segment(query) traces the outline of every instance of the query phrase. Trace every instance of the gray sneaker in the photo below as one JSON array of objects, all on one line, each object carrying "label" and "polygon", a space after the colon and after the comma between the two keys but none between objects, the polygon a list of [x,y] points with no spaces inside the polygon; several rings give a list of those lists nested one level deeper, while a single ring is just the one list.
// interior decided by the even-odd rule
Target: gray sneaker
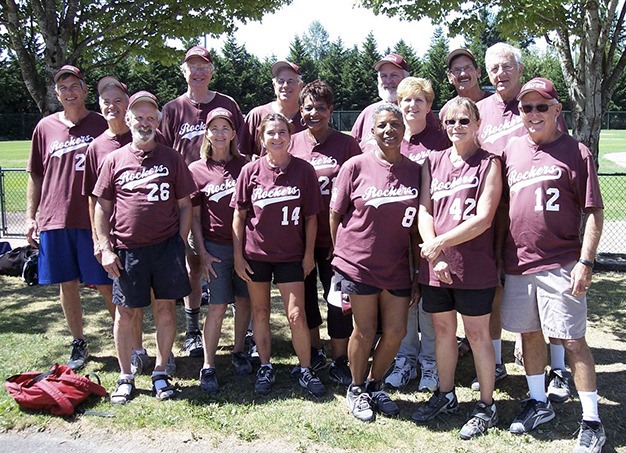
[{"label": "gray sneaker", "polygon": [[254,388],[255,393],[263,395],[267,395],[270,393],[272,386],[275,381],[275,377],[274,370],[269,366],[265,365],[261,366],[257,372],[257,376]]},{"label": "gray sneaker", "polygon": [[[495,371],[495,384],[507,377],[508,375],[506,368],[504,364],[496,364]],[[471,389],[475,391],[480,391],[480,385],[477,376],[471,384]]]},{"label": "gray sneaker", "polygon": [[143,352],[138,352],[133,347],[131,354],[131,373],[135,375],[135,376],[139,375],[148,370],[150,358],[144,348]]},{"label": "gray sneaker", "polygon": [[393,388],[399,389],[407,385],[409,382],[417,377],[417,372],[415,364],[406,357],[398,356],[395,361],[393,371],[389,374],[385,380],[386,384]]},{"label": "gray sneaker", "polygon": [[582,420],[578,432],[577,443],[572,453],[600,453],[604,444],[606,443],[606,437],[603,425],[599,422],[591,422]]},{"label": "gray sneaker", "polygon": [[432,420],[440,414],[449,414],[457,411],[459,406],[457,398],[454,391],[443,393],[438,390],[436,390],[427,403],[419,407],[412,415],[412,419],[417,423],[426,423]]},{"label": "gray sneaker", "polygon": [[174,354],[171,352],[165,367],[165,371],[168,376],[172,376],[175,375],[177,368]]},{"label": "gray sneaker", "polygon": [[484,434],[488,429],[496,425],[498,421],[498,417],[495,404],[487,405],[481,401],[479,401],[470,418],[462,428],[459,435],[461,439],[466,440],[470,439],[476,436]]},{"label": "gray sneaker", "polygon": [[231,361],[237,375],[248,375],[252,373],[252,366],[250,362],[246,353],[244,352],[232,352],[231,355]]},{"label": "gray sneaker", "polygon": [[533,430],[541,424],[546,423],[555,418],[555,413],[551,405],[549,400],[546,402],[541,402],[533,399],[529,399],[522,413],[515,418],[510,426],[509,431],[514,434],[520,434],[529,432]]},{"label": "gray sneaker", "polygon": [[549,382],[546,395],[550,401],[560,403],[564,402],[571,397],[571,391],[569,387],[569,379],[566,371],[559,369],[552,369],[549,374],[548,380]]},{"label": "gray sneaker", "polygon": [[325,388],[319,378],[315,374],[311,368],[307,368],[301,371],[299,378],[299,383],[303,388],[307,389],[310,394],[316,397],[321,397],[325,392]]},{"label": "gray sneaker", "polygon": [[83,339],[74,339],[72,343],[72,349],[69,360],[67,361],[67,365],[73,370],[75,371],[83,367],[86,361],[89,356],[88,346],[87,342]]},{"label": "gray sneaker", "polygon": [[207,393],[212,394],[217,393],[219,389],[219,385],[216,376],[216,372],[215,368],[207,368],[200,371],[200,386],[201,390]]},{"label": "gray sneaker", "polygon": [[374,411],[372,405],[371,396],[360,386],[351,386],[347,389],[346,401],[347,405],[353,416],[362,421],[373,421],[375,417]]},{"label": "gray sneaker", "polygon": [[421,371],[421,376],[420,381],[418,385],[418,391],[422,392],[427,391],[434,392],[439,386],[438,371],[435,364],[434,367],[424,368],[426,367],[422,366]]}]

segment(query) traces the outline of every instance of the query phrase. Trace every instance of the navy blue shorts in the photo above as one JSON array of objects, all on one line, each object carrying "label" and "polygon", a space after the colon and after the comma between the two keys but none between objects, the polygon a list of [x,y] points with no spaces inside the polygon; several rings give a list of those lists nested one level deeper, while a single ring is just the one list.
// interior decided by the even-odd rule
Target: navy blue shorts
[{"label": "navy blue shorts", "polygon": [[113,303],[122,307],[137,308],[148,307],[151,302],[151,288],[156,299],[179,299],[190,294],[191,290],[185,262],[185,248],[184,243],[179,234],[158,244],[130,249],[115,250],[124,268],[120,277],[113,282]]},{"label": "navy blue shorts", "polygon": [[253,282],[271,282],[273,277],[273,283],[275,284],[295,282],[304,282],[304,274],[301,261],[282,263],[274,263],[250,260],[247,261],[254,274],[249,275]]},{"label": "navy blue shorts", "polygon": [[467,289],[459,289],[443,287],[438,287],[426,285],[420,285],[423,308],[426,313],[440,313],[455,310],[459,313],[466,316],[483,316],[492,312],[492,305],[495,294],[496,288],[478,289],[479,290]]},{"label": "navy blue shorts", "polygon": [[212,266],[217,274],[217,278],[209,274],[210,280],[208,283],[209,293],[209,304],[224,304],[233,303],[236,297],[240,297],[249,298],[246,282],[241,279],[236,273],[234,269],[234,260],[233,247],[232,243],[221,243],[205,240],[204,244],[207,251],[210,255],[221,260],[220,262],[213,262]]},{"label": "navy blue shorts", "polygon": [[112,281],[94,255],[92,232],[88,229],[59,229],[55,230],[42,231],[40,235],[40,245],[38,261],[39,284],[57,284],[72,281],[77,279],[81,282],[94,285],[111,285]]},{"label": "navy blue shorts", "polygon": [[392,295],[398,297],[411,297],[411,288],[401,289],[395,289],[395,290],[384,288],[379,288],[363,283],[354,281],[344,274],[339,271],[336,271],[336,281],[340,291],[345,294],[362,295],[373,295],[381,293],[383,289],[387,290]]}]

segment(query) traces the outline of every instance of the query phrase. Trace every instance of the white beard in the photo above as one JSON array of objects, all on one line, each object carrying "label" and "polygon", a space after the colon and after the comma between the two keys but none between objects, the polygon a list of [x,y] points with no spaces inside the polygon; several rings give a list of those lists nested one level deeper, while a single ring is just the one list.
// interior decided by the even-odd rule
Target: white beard
[{"label": "white beard", "polygon": [[397,93],[396,89],[392,90],[387,89],[383,85],[379,85],[378,90],[379,97],[385,102],[396,103],[397,103]]}]

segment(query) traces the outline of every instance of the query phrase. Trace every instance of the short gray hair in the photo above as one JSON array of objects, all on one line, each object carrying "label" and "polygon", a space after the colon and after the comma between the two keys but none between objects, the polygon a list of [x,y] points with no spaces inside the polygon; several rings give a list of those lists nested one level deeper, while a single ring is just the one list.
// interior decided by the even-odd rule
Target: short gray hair
[{"label": "short gray hair", "polygon": [[403,115],[401,109],[397,105],[392,103],[386,102],[376,107],[373,111],[372,116],[373,121],[377,115],[382,112],[387,111],[392,113],[403,121]]},{"label": "short gray hair", "polygon": [[522,56],[521,51],[517,48],[509,44],[502,42],[498,42],[487,49],[485,56],[485,63],[488,71],[489,61],[499,55],[512,55],[517,63],[518,69],[522,63]]}]

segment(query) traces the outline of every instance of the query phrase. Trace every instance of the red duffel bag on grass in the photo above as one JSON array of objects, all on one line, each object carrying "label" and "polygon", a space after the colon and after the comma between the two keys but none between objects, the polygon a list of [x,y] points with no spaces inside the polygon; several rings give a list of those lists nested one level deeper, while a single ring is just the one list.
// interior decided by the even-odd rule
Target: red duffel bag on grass
[{"label": "red duffel bag on grass", "polygon": [[27,409],[41,410],[50,412],[54,415],[72,415],[78,405],[87,399],[90,395],[105,396],[107,392],[104,387],[86,377],[75,374],[73,370],[66,365],[54,364],[48,372],[27,372],[12,376],[5,381],[5,387],[9,393],[16,401],[20,407]]}]

